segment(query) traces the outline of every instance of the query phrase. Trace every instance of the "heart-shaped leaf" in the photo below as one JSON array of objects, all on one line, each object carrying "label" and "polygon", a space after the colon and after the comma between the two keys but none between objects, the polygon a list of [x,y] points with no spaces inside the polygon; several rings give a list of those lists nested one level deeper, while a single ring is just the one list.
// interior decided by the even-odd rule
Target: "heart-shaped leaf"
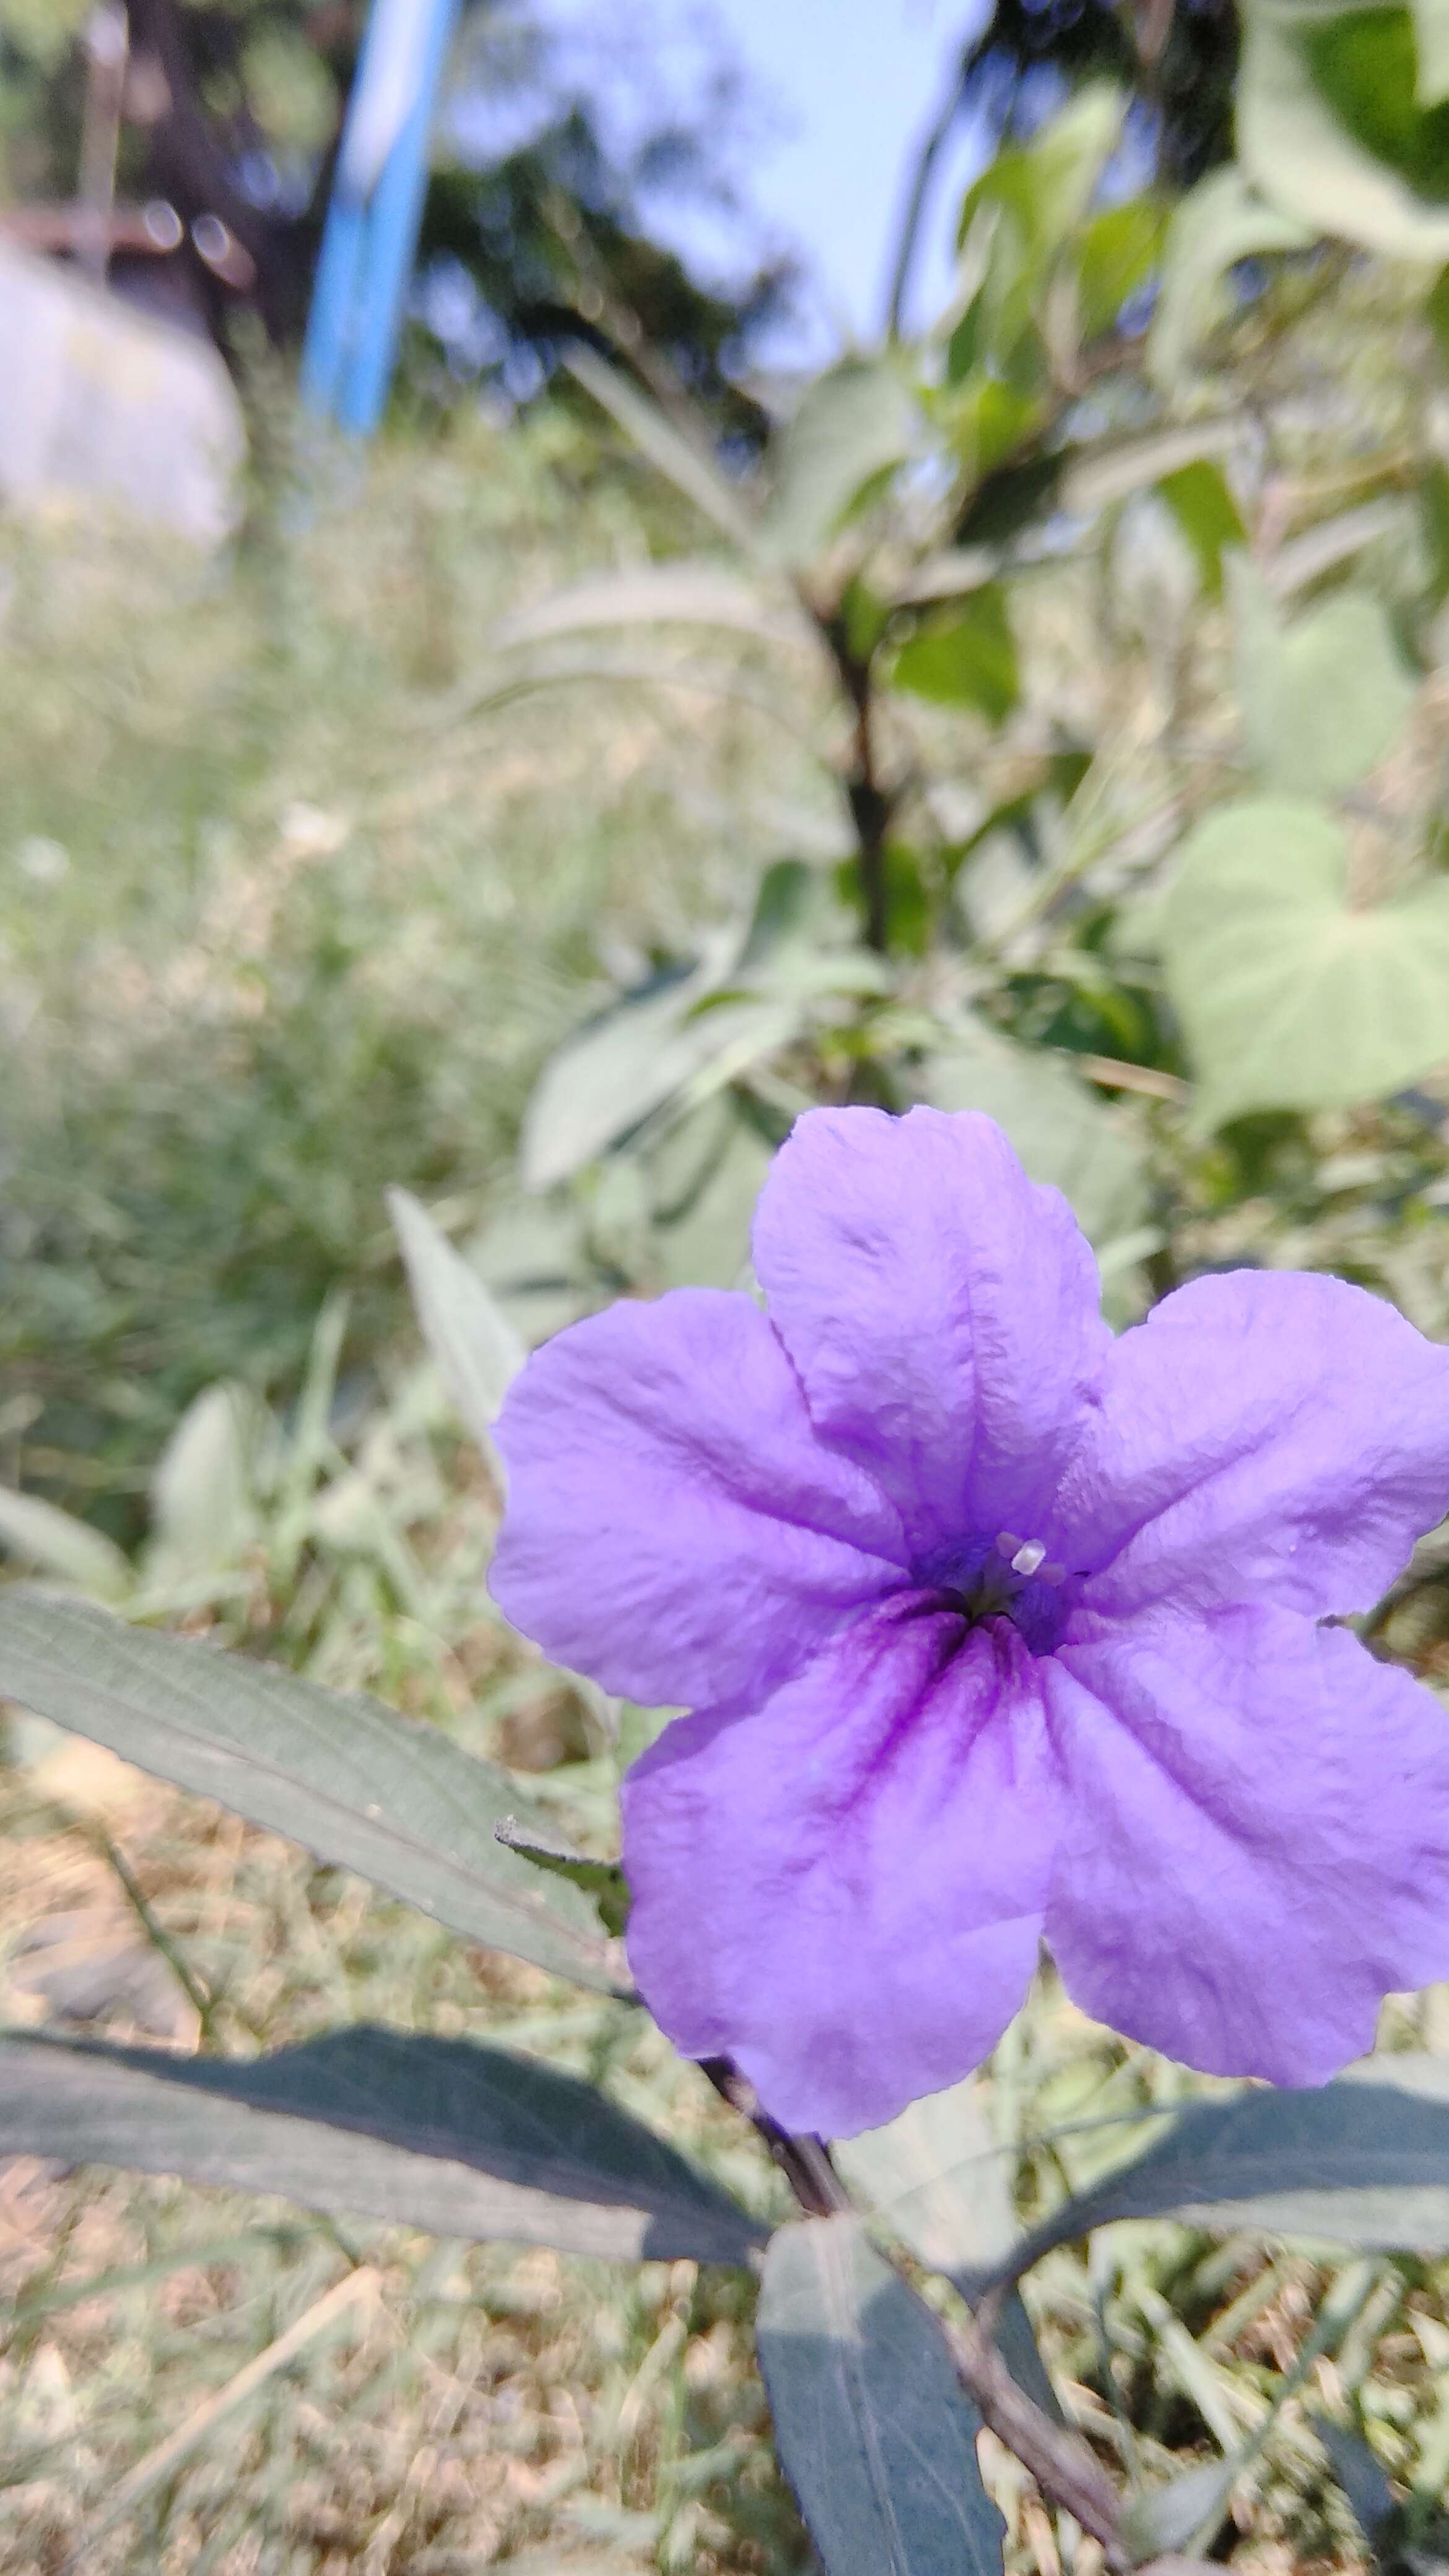
[{"label": "heart-shaped leaf", "polygon": [[1195,829],[1184,844],[1164,912],[1164,951],[1170,990],[1202,1085],[1198,1121],[1205,1129],[1254,1109],[1342,1107],[1383,1097],[1412,1082],[1449,1056],[1449,881],[1436,877],[1388,900],[1360,906],[1349,899],[1349,843],[1336,818],[1308,802],[1267,798],[1228,804]]},{"label": "heart-shaped leaf", "polygon": [[1413,705],[1416,693],[1380,603],[1365,591],[1344,589],[1286,624],[1260,575],[1241,553],[1228,555],[1223,571],[1233,617],[1237,690],[1248,757],[1265,785],[1295,795],[1340,795],[1368,773],[1387,752]]}]

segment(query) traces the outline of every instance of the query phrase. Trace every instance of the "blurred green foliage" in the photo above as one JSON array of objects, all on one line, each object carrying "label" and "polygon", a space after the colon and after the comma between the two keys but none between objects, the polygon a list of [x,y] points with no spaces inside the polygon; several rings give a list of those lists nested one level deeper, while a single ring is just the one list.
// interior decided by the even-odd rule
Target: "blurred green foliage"
[{"label": "blurred green foliage", "polygon": [[[277,442],[243,542],[205,569],[117,531],[6,526],[0,791],[0,1010],[6,1031],[1,1545],[53,1579],[387,1699],[522,1772],[595,1874],[612,1854],[617,1775],[658,1718],[608,1710],[504,1629],[481,1589],[498,1499],[416,1351],[382,1189],[405,1184],[460,1247],[421,1310],[469,1419],[493,1397],[446,1364],[457,1299],[491,1289],[489,1366],[615,1293],[747,1280],[749,1210],[772,1145],[812,1100],[986,1108],[1078,1210],[1120,1324],[1195,1270],[1247,1261],[1329,1268],[1390,1295],[1426,1330],[1449,1331],[1448,698],[1439,12],[1315,12],[1251,0],[1234,163],[1184,198],[1131,193],[1117,99],[1092,87],[1000,155],[966,199],[958,291],[935,331],[827,371],[741,475],[679,391],[584,357],[577,396],[501,433],[460,415],[428,442],[397,434],[354,487]],[[623,2287],[586,2269],[206,2206],[170,2188],[36,2173],[0,2177],[0,2262],[16,2298],[0,2360],[0,2564],[256,2568],[646,2567],[792,2576],[807,2548],[771,2458],[740,2284],[674,2264]],[[1442,2561],[1449,2277],[1442,2261],[1357,2260],[1154,2219],[1054,2250],[1026,2282],[1026,2307],[1061,2400],[1119,2478],[1142,2550],[1210,2544],[1245,2567]],[[0,1930],[12,2014],[249,2052],[355,2018],[506,2038],[591,2076],[770,2216],[784,2196],[759,2147],[619,2004],[570,1996],[197,1806],[96,1769],[22,1722],[0,1788],[7,1861]],[[1046,1972],[963,2111],[992,2184],[928,2176],[935,2229],[1044,2217],[1198,2082],[1085,2023]],[[1449,1681],[1449,1560],[1439,1534],[1370,1623],[1375,1648]],[[1102,2563],[989,2445],[1013,2572]],[[354,2270],[379,2275],[379,2303],[281,2373],[261,2364]],[[1382,2045],[1446,2047],[1440,1990],[1386,2007]],[[881,2226],[922,2251],[920,2207],[867,2175]],[[162,2439],[228,2390],[177,2455]]]}]

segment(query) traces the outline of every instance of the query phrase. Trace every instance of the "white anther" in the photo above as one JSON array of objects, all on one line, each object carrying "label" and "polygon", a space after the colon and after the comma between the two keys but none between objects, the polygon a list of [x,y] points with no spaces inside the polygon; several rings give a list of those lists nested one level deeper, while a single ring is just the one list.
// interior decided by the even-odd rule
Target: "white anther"
[{"label": "white anther", "polygon": [[1023,1543],[1017,1534],[1009,1531],[1001,1531],[997,1536],[994,1542],[995,1549],[999,1556],[1009,1563],[1013,1561]]},{"label": "white anther", "polygon": [[1019,1546],[1010,1559],[1011,1570],[1024,1578],[1032,1577],[1045,1560],[1046,1548],[1040,1541],[1029,1541]]}]

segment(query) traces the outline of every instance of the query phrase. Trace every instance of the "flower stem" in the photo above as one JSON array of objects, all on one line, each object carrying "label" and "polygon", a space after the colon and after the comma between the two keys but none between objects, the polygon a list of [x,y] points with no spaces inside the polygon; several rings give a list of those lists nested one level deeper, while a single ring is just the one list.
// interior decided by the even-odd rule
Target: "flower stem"
[{"label": "flower stem", "polygon": [[965,2327],[941,2320],[957,2375],[985,2423],[1030,2472],[1045,2498],[1066,2511],[1101,2545],[1109,2569],[1130,2571],[1134,2560],[1123,2539],[1116,2489],[1079,2436],[1053,2423],[1017,2385],[995,2343],[994,2331],[1005,2290],[990,2291],[979,2301]]},{"label": "flower stem", "polygon": [[[1116,2489],[1079,2436],[1055,2424],[1015,2382],[993,2337],[1005,2289],[986,2292],[964,2327],[938,2317],[957,2376],[985,2424],[1026,2467],[1047,2500],[1070,2514],[1100,2544],[1111,2576],[1127,2576],[1135,2563],[1123,2537]],[[721,2097],[756,2129],[808,2217],[831,2217],[854,2210],[822,2138],[788,2132],[766,2114],[753,2085],[729,2057],[699,2060],[701,2069]]]}]

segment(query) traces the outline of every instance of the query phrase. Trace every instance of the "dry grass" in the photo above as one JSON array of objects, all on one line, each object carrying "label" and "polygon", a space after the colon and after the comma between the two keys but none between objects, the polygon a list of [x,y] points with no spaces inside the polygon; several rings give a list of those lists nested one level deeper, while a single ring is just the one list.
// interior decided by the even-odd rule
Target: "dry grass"
[{"label": "dry grass", "polygon": [[[88,1507],[134,1550],[145,1539],[147,1474],[182,1403],[224,1373],[272,1394],[285,1416],[250,1528],[184,1583],[152,1556],[137,1580],[173,1616],[428,1718],[535,1777],[578,1833],[607,1836],[614,1773],[565,1689],[490,1618],[482,1590],[494,1499],[415,1374],[379,1187],[409,1181],[463,1223],[494,1205],[533,1071],[606,980],[741,903],[761,863],[830,830],[829,785],[785,739],[737,702],[574,689],[475,719],[460,712],[488,675],[480,639],[501,608],[590,564],[637,559],[661,535],[656,506],[563,426],[508,442],[473,428],[437,454],[383,456],[367,511],[326,511],[228,576],[62,535],[11,547],[0,795],[0,1017],[12,1043],[0,1469]],[[324,2221],[229,2194],[19,2162],[0,2175],[0,2570],[126,2576],[442,2576],[472,2568],[793,2576],[809,2553],[772,2458],[744,2278],[682,2264],[625,2271]],[[763,2209],[780,2191],[758,2148],[636,2015],[455,1943],[406,1909],[88,1751],[19,1731],[0,1779],[0,2002],[11,2021],[193,2045],[244,2055],[357,2018],[500,2039],[592,2076]],[[1367,2269],[1161,2223],[1111,2230],[1042,2264],[1027,2295],[1063,2400],[1106,2460],[1144,2491],[1243,2442],[1273,2402],[1327,2295],[1363,2294],[1357,2323],[1281,2412],[1233,2500],[1234,2563],[1267,2571],[1358,2568],[1366,2556],[1309,2425],[1314,2410],[1365,2434],[1396,2484],[1424,2568],[1449,2465],[1449,2266],[1385,2259]],[[1449,1291],[1422,1197],[1444,1156],[1411,1120],[1339,1120],[1298,1141],[1262,1137],[1259,1168],[1182,1151],[1166,1111],[1160,1142],[1180,1159],[1179,1254],[1317,1258],[1390,1285],[1418,1320],[1442,1331]],[[1045,1980],[989,2071],[985,2095],[1027,2217],[1114,2160],[1182,2077],[1082,2020]],[[1096,2550],[1053,2524],[1013,2461],[986,2444],[1016,2576],[1095,2576]],[[326,1293],[352,1296],[339,1376],[309,1447],[294,1409]],[[1094,722],[1111,674],[1089,669],[1069,602],[1045,662],[1054,698]],[[1388,2012],[1385,2041],[1449,2044],[1445,1996]],[[1441,1669],[1449,1612],[1404,1647]]]}]

